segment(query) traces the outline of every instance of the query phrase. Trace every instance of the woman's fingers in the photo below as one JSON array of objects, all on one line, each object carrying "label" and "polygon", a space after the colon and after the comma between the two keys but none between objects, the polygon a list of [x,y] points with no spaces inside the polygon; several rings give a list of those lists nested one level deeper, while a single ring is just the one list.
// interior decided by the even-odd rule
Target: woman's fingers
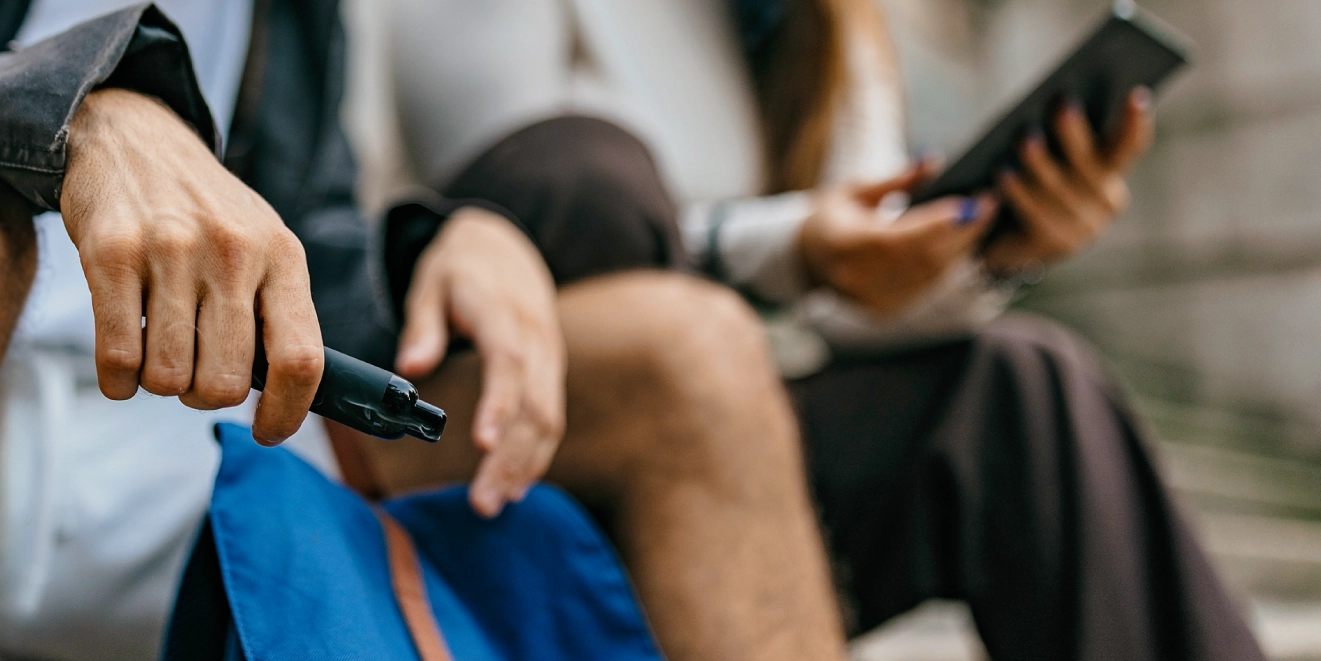
[{"label": "woman's fingers", "polygon": [[1111,167],[1120,174],[1129,172],[1150,148],[1155,136],[1155,118],[1152,109],[1152,94],[1148,88],[1142,87],[1133,91],[1129,98],[1121,131],[1110,152],[1108,160]]},{"label": "woman's fingers", "polygon": [[269,366],[264,391],[258,403],[253,425],[253,437],[264,444],[276,444],[286,439],[298,430],[307,414],[320,382],[324,365],[324,349],[316,314],[309,295],[308,273],[301,246],[290,232],[279,234],[281,241],[287,242],[281,252],[292,257],[282,263],[273,264],[258,294],[261,316],[264,347]]},{"label": "woman's fingers", "polygon": [[899,192],[910,192],[933,178],[939,171],[943,162],[940,157],[935,156],[922,159],[895,178],[877,183],[859,185],[854,190],[855,199],[860,203],[869,207],[875,207],[888,195]]},{"label": "woman's fingers", "polygon": [[1077,103],[1070,102],[1063,107],[1057,115],[1055,123],[1056,129],[1067,163],[1072,170],[1074,177],[1086,186],[1093,187],[1097,186],[1105,179],[1105,166],[1093,130],[1082,109]]},{"label": "woman's fingers", "polygon": [[1037,192],[1037,197],[1045,198],[1045,206],[1069,208],[1077,204],[1078,196],[1068,175],[1050,153],[1045,137],[1038,133],[1027,138],[1020,148],[1019,155],[1024,168],[1024,174]]}]

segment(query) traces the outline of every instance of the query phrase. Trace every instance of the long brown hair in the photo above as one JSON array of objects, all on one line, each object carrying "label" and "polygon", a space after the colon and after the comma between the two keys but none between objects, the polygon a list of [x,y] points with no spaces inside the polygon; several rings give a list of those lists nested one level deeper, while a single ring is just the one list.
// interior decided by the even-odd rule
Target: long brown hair
[{"label": "long brown hair", "polygon": [[894,72],[894,56],[877,0],[786,0],[785,17],[760,52],[750,54],[752,71],[760,108],[762,126],[768,161],[768,193],[812,188],[819,184],[832,143],[836,118],[847,96],[850,81],[849,50],[855,39],[872,39],[885,70]]}]

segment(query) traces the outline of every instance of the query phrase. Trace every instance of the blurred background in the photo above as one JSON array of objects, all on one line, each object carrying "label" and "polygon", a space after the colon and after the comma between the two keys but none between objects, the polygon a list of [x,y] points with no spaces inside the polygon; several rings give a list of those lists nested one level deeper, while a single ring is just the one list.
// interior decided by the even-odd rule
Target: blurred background
[{"label": "blurred background", "polygon": [[[1242,597],[1273,660],[1321,660],[1321,352],[1315,349],[1321,337],[1321,38],[1321,3],[1316,0],[1147,0],[1140,4],[1193,39],[1198,65],[1167,89],[1160,105],[1157,145],[1133,178],[1134,206],[1097,246],[1051,274],[1018,304],[1069,324],[1103,350],[1155,432],[1162,467],[1225,575]],[[1098,23],[1109,3],[1104,0],[881,0],[887,7],[909,85],[910,136],[913,147],[939,147],[956,157],[1006,105],[1017,99]],[[364,168],[363,199],[369,210],[378,208],[409,175],[403,171],[391,114],[377,104],[390,77],[382,74],[381,29],[361,0],[347,5],[353,55],[347,120]],[[984,658],[966,611],[957,604],[934,603],[881,629],[856,647],[858,661],[952,661]]]}]

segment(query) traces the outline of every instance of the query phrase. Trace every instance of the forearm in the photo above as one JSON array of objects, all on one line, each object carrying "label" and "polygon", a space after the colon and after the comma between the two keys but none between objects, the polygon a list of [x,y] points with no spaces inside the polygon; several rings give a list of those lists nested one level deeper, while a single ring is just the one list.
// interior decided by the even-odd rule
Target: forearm
[{"label": "forearm", "polygon": [[22,312],[36,272],[36,243],[32,209],[24,200],[4,184],[0,182],[0,361],[6,355],[9,343],[19,317]]}]

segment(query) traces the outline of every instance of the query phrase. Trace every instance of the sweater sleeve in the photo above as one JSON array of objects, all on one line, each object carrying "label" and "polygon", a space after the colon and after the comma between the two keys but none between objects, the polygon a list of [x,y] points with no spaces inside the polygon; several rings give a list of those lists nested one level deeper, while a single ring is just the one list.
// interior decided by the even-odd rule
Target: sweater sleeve
[{"label": "sweater sleeve", "polygon": [[[862,349],[921,343],[963,333],[997,316],[1008,304],[1011,294],[987,277],[976,258],[957,264],[940,282],[900,314],[880,319],[831,290],[811,290],[797,241],[802,226],[812,212],[811,194],[799,192],[775,196],[690,204],[682,219],[685,244],[706,273],[766,302],[797,305],[796,318],[807,320],[819,336],[835,348]],[[850,51],[850,92],[837,117],[833,143],[821,182],[826,185],[854,181],[879,181],[898,175],[909,165],[904,140],[902,99],[895,73],[887,70],[884,61],[870,44],[860,43]]]},{"label": "sweater sleeve", "polygon": [[181,31],[151,4],[141,4],[89,20],[53,37],[11,53],[0,54],[0,138],[0,179],[38,208],[58,211],[67,161],[67,143],[70,124],[87,94],[100,87],[124,88],[158,98],[195,129],[214,151],[219,147],[219,136],[195,76]]}]

